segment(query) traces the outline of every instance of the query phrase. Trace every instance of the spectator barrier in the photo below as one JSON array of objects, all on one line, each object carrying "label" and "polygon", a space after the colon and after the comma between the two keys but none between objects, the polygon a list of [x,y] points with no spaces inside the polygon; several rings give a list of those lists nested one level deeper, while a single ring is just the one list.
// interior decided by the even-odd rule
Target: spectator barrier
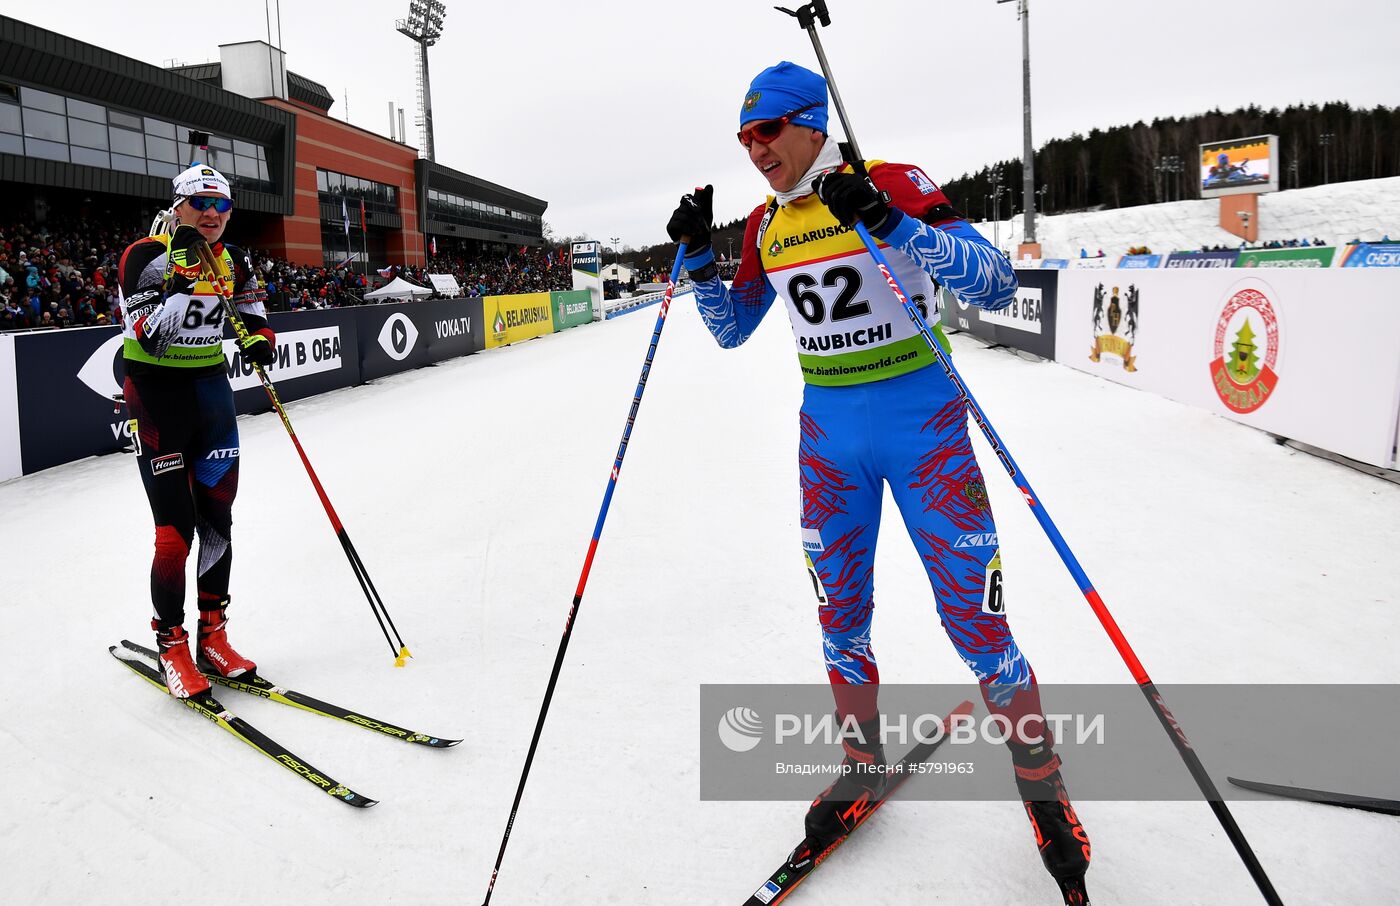
[{"label": "spectator barrier", "polygon": [[1292,247],[1276,249],[1247,249],[1240,252],[1235,266],[1242,268],[1260,267],[1273,268],[1326,268],[1331,266],[1336,249],[1328,246],[1314,247]]},{"label": "spectator barrier", "polygon": [[[1030,352],[1089,373],[1170,398],[1266,431],[1383,468],[1400,468],[1395,449],[1400,443],[1400,305],[1397,280],[1386,271],[1289,269],[1247,274],[1214,266],[1203,271],[1188,266],[1124,274],[1114,271],[1017,269],[1022,288],[1013,307],[996,314],[944,299],[941,308],[945,329],[966,331],[990,342]],[[1344,322],[1316,321],[1326,302],[1345,298],[1348,312]]]},{"label": "spectator barrier", "polygon": [[[665,290],[638,294],[606,302],[604,309],[604,317],[609,319],[632,312],[659,302],[665,295]],[[678,284],[673,298],[689,292],[693,289],[688,280],[683,279]]]},{"label": "spectator barrier", "polygon": [[[270,322],[278,337],[276,362],[268,371],[285,403],[448,359],[542,335],[593,320],[592,302],[588,291],[567,291],[270,314]],[[125,407],[115,400],[124,374],[120,328],[110,326],[0,334],[0,481],[93,455],[118,451],[131,446],[131,431]],[[238,414],[268,411],[271,406],[252,367],[239,356],[233,339],[225,338],[224,350]],[[487,318],[505,325],[499,331]]]},{"label": "spectator barrier", "polygon": [[1339,266],[1348,268],[1361,267],[1400,267],[1400,243],[1390,244],[1378,244],[1360,243],[1347,246],[1341,258]]},{"label": "spectator barrier", "polygon": [[940,292],[940,314],[945,327],[970,333],[989,342],[1026,351],[1046,359],[1053,359],[1055,355],[1058,270],[1017,269],[1020,284],[1014,304],[999,312],[989,312],[962,302],[945,291]]},{"label": "spectator barrier", "polygon": [[1236,248],[1232,250],[1172,252],[1167,258],[1164,266],[1169,269],[1229,268],[1234,267],[1240,253]]}]

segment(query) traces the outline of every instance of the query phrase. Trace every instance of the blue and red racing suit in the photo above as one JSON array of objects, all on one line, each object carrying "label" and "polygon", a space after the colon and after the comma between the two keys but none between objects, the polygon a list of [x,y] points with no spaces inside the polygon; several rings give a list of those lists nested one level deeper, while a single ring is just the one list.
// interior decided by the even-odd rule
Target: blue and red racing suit
[{"label": "blue and red racing suit", "polygon": [[[968,437],[964,404],[898,302],[854,231],[838,224],[814,193],[780,206],[771,197],[748,217],[741,262],[731,288],[720,282],[710,249],[686,258],[702,318],[722,348],[738,347],[752,334],[777,297],[787,306],[805,386],[801,412],[799,452],[802,545],[817,593],[826,667],[840,719],[868,720],[876,715],[879,676],[871,643],[873,572],[884,483],[888,484],[929,577],[940,619],[956,650],[976,676],[989,708],[1023,729],[1027,743],[1040,737],[1042,713],[1033,671],[1013,639],[1007,621],[997,532],[983,478]],[[966,302],[996,311],[1012,303],[1018,283],[1007,259],[955,212],[942,192],[917,166],[871,161],[868,171],[876,186],[891,194],[893,212],[875,236],[893,269],[947,352],[934,301],[940,284]]]}]

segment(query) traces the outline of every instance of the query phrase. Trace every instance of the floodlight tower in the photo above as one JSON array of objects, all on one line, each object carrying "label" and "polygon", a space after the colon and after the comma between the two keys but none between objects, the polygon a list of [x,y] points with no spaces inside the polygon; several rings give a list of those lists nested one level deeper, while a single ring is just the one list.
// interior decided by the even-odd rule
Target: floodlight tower
[{"label": "floodlight tower", "polygon": [[429,71],[427,49],[438,41],[441,36],[446,6],[439,0],[410,0],[409,19],[396,20],[396,29],[419,45],[419,64],[417,74],[417,96],[419,112],[415,125],[419,126],[420,156],[431,161],[435,159],[429,80]]}]

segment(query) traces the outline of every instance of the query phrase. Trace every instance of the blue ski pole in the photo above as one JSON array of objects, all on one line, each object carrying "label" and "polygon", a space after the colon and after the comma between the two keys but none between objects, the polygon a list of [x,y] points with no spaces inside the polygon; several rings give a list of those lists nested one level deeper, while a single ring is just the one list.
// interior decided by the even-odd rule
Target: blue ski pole
[{"label": "blue ski pole", "polygon": [[520,779],[482,906],[488,906],[504,857],[562,666],[567,648],[628,445],[683,262],[687,244],[683,240],[679,245],[635,392],[579,579],[565,625]]}]

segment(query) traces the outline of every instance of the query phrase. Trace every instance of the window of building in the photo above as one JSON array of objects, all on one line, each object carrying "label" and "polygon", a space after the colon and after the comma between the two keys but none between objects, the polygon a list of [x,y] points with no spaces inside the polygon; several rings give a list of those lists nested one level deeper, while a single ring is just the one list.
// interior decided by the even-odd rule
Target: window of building
[{"label": "window of building", "polygon": [[26,138],[30,138],[62,143],[67,143],[67,122],[66,117],[36,109],[24,109],[24,134]]},{"label": "window of building", "polygon": [[144,117],[144,130],[148,135],[166,138],[173,142],[177,138],[175,126],[173,124],[147,117]]},{"label": "window of building", "polygon": [[182,162],[178,147],[173,138],[163,138],[148,134],[145,138],[146,157],[151,160],[171,163]]},{"label": "window of building", "polygon": [[116,153],[111,153],[112,169],[117,170],[142,174],[146,174],[146,160],[142,157],[137,157]]},{"label": "window of building", "polygon": [[142,121],[141,117],[116,110],[108,110],[108,117],[109,121],[112,125],[135,130],[139,132],[142,130]]},{"label": "window of building", "polygon": [[145,157],[145,140],[143,134],[114,126],[109,129],[110,143],[110,149],[114,152],[130,156]]},{"label": "window of building", "polygon": [[[0,152],[170,178],[188,165],[189,138],[192,127],[116,109],[97,103],[11,83],[0,83]],[[266,149],[256,143],[210,135],[208,155],[196,149],[193,153],[223,172],[238,189],[275,192],[268,170]]]},{"label": "window of building", "polygon": [[67,109],[62,96],[24,86],[21,86],[21,99],[23,106],[58,114],[65,114]]},{"label": "window of building", "polygon": [[106,108],[98,105],[72,98],[66,98],[67,114],[73,118],[90,121],[96,123],[107,124],[107,113]]},{"label": "window of building", "polygon": [[111,169],[110,156],[107,151],[87,148],[75,145],[70,148],[71,163]]},{"label": "window of building", "polygon": [[108,150],[108,128],[105,123],[96,123],[84,120],[70,118],[68,122],[69,136],[71,144],[93,149]]},{"label": "window of building", "polygon": [[25,155],[28,156],[65,162],[69,162],[68,145],[63,143],[36,139],[25,137]]}]

